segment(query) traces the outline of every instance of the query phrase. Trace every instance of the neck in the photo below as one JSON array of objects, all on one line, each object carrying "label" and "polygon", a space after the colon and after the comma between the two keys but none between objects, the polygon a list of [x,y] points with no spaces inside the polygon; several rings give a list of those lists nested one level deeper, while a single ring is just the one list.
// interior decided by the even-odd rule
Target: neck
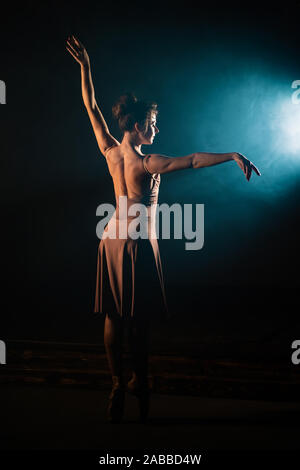
[{"label": "neck", "polygon": [[135,150],[136,152],[141,153],[141,147],[142,145],[139,140],[138,136],[132,135],[131,133],[127,132],[125,132],[122,140],[122,144],[126,145],[124,146],[129,146]]}]

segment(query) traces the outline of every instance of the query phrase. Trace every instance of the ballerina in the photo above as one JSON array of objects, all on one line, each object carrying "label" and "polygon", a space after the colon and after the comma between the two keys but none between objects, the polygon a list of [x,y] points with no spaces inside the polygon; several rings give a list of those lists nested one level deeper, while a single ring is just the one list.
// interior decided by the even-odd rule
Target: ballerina
[{"label": "ballerina", "polygon": [[[182,157],[170,157],[158,154],[142,154],[141,145],[151,145],[159,131],[157,125],[157,103],[138,100],[132,93],[123,94],[112,108],[114,116],[118,121],[123,137],[121,143],[112,135],[97,103],[92,79],[90,60],[86,49],[76,37],[70,36],[65,47],[80,65],[83,101],[90,119],[100,151],[106,160],[113,182],[116,201],[116,209],[111,221],[121,229],[133,220],[127,213],[125,219],[120,212],[119,198],[126,197],[128,207],[140,202],[146,207],[150,228],[154,211],[150,210],[157,203],[161,174],[187,169],[196,169],[219,164],[232,160],[238,164],[249,182],[253,170],[259,176],[259,171],[255,165],[243,155],[237,152],[221,153],[196,152]],[[153,232],[149,228],[149,236],[147,240],[138,239],[128,236],[123,238],[104,236],[99,243],[95,303],[95,312],[105,313],[104,332],[104,343],[113,384],[108,407],[108,418],[110,422],[120,422],[123,416],[125,392],[122,363],[122,340],[125,323],[129,329],[129,341],[133,363],[133,375],[126,388],[139,398],[140,420],[145,423],[149,412],[148,351],[149,314],[145,313],[153,295],[151,291],[146,293],[144,300],[144,307],[137,309],[136,300],[136,284],[142,271],[138,265],[142,258],[147,259],[146,268],[150,270],[151,264],[159,283],[163,310],[165,315],[169,318],[160,253],[157,238],[152,236]],[[109,295],[103,291],[105,282],[109,287]],[[110,231],[110,221],[104,230]]]}]

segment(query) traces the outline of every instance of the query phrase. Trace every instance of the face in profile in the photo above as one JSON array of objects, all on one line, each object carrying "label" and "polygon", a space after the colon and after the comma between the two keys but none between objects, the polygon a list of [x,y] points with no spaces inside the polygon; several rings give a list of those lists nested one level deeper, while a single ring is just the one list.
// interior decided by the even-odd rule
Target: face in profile
[{"label": "face in profile", "polygon": [[152,113],[150,121],[148,125],[148,128],[145,134],[144,133],[145,140],[144,144],[149,145],[150,145],[153,143],[155,136],[159,131],[159,130],[156,124],[156,113]]}]

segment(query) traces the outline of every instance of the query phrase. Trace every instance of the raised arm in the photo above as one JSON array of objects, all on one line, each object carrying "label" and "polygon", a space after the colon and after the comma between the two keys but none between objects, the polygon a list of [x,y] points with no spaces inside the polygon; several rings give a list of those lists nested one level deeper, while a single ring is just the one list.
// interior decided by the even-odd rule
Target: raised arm
[{"label": "raised arm", "polygon": [[147,167],[150,173],[169,173],[175,171],[192,168],[196,169],[215,165],[229,161],[234,160],[243,171],[248,181],[249,181],[253,169],[258,176],[260,173],[256,166],[241,154],[236,152],[226,153],[211,153],[199,152],[181,157],[169,157],[157,154],[151,154],[147,160]]},{"label": "raised arm", "polygon": [[85,48],[81,42],[73,36],[70,36],[67,41],[66,48],[80,65],[81,69],[81,80],[83,101],[88,113],[100,150],[104,156],[108,148],[114,145],[119,145],[119,143],[110,133],[106,122],[102,114],[96,101],[91,71],[90,60]]}]

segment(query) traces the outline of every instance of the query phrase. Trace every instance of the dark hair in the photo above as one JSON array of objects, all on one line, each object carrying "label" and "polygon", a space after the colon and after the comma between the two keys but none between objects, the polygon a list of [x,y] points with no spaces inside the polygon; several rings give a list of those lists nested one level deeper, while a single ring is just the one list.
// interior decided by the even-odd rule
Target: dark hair
[{"label": "dark hair", "polygon": [[142,127],[144,132],[147,132],[148,128],[149,121],[150,121],[152,112],[158,114],[157,105],[155,102],[151,102],[139,100],[136,97],[133,93],[126,93],[121,96],[113,106],[112,111],[113,115],[118,121],[119,126],[122,132],[128,131],[132,131],[135,123],[138,122]]}]

